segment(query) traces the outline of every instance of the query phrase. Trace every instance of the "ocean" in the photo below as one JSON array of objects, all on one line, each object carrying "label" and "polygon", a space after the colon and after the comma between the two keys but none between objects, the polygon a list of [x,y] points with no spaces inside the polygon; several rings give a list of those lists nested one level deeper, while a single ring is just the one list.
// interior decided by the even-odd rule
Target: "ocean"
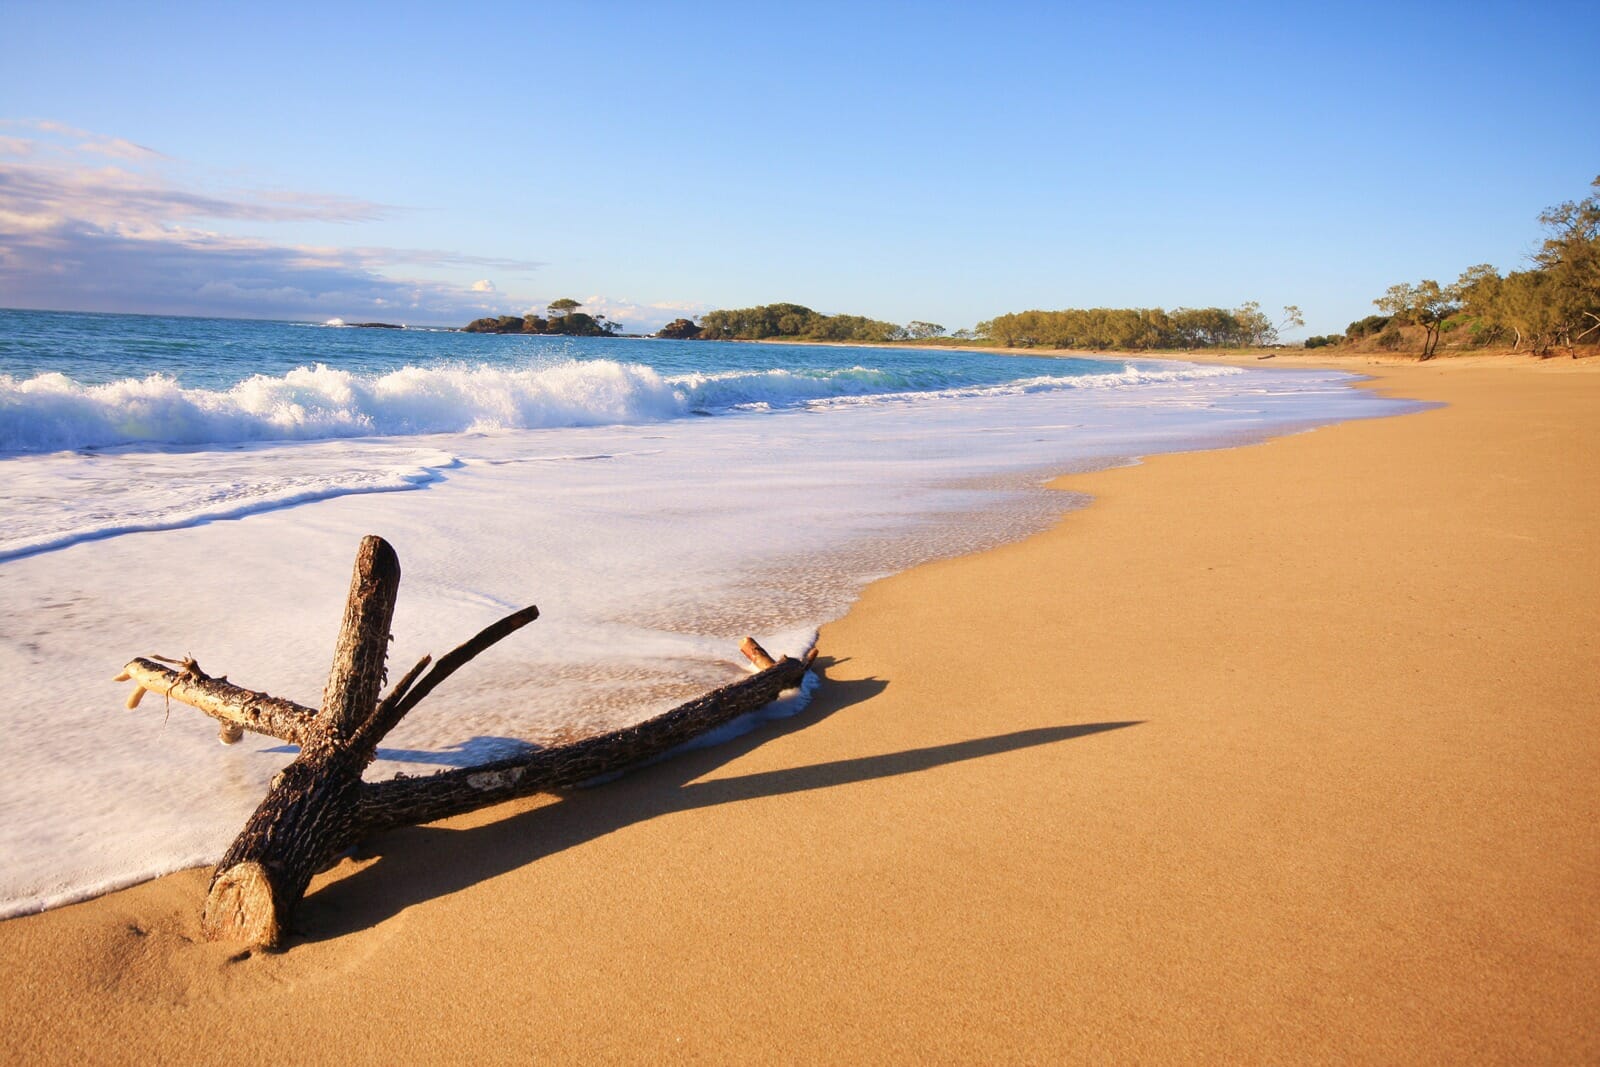
[{"label": "ocean", "polygon": [[444,652],[512,608],[537,603],[541,619],[458,673],[390,735],[369,778],[462,766],[638,721],[741,674],[738,638],[752,633],[775,654],[801,654],[873,578],[1024,537],[1085,500],[1043,488],[1051,474],[1124,464],[1153,453],[1244,444],[1341,420],[1396,414],[1416,406],[1351,388],[1354,377],[1334,372],[1201,366],[1174,361],[1024,357],[964,351],[481,335],[296,323],[0,310],[0,673],[11,694],[0,714],[0,917],[42,909],[217,858],[294,751],[257,734],[224,749],[209,718],[151,696],[134,712],[111,677],[134,655],[193,656],[208,672],[314,706],[319,701],[359,538],[377,532],[396,546],[404,570],[390,662]]}]

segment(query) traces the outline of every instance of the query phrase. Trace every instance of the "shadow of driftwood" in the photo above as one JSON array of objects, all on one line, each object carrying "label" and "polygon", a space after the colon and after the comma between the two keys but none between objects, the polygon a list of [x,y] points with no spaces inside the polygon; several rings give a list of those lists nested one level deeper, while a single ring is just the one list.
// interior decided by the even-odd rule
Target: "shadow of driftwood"
[{"label": "shadow of driftwood", "polygon": [[[381,761],[412,763],[431,765],[440,769],[468,767],[488,762],[529,754],[538,750],[539,746],[518,738],[489,735],[477,735],[465,741],[435,749],[408,749],[379,746],[376,751],[376,758]],[[300,752],[298,745],[284,744],[263,749],[263,752],[293,754]]]},{"label": "shadow of driftwood", "polygon": [[697,779],[759,746],[884,691],[888,683],[875,679],[826,683],[826,699],[792,719],[778,722],[712,748],[693,750],[635,772],[606,787],[565,792],[558,801],[465,831],[428,826],[397,830],[366,844],[357,855],[378,860],[347,877],[328,883],[303,901],[296,918],[296,942],[325,940],[376,925],[415,904],[452,893],[626,827],[667,814],[738,801],[802,792],[916,772],[963,761],[1137,725],[1137,721],[1098,722],[1040,728],[937,746],[702,782]]}]

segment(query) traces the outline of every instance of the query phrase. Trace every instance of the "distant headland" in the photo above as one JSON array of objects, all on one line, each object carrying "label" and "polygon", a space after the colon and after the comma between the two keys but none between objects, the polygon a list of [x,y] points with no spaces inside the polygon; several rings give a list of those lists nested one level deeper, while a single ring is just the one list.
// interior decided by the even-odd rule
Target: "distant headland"
[{"label": "distant headland", "polygon": [[462,328],[463,332],[477,333],[584,336],[618,336],[621,332],[621,324],[609,320],[602,314],[592,316],[579,310],[584,305],[570,298],[563,298],[552,302],[547,308],[548,315],[544,317],[531,313],[521,316],[505,316],[478,318]]}]

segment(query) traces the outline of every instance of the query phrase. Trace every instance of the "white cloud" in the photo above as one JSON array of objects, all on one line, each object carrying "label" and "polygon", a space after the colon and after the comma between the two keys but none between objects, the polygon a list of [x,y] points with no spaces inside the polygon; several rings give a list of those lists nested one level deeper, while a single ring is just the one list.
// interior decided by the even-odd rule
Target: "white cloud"
[{"label": "white cloud", "polygon": [[166,224],[180,220],[219,219],[271,222],[309,221],[352,222],[379,220],[393,213],[393,208],[361,200],[328,195],[246,191],[213,195],[183,188],[157,176],[114,166],[90,168],[66,166],[56,163],[26,163],[0,162],[0,194],[9,209],[46,217],[71,217],[105,226],[126,227],[149,223]]},{"label": "white cloud", "polygon": [[[273,317],[360,316],[377,311],[406,315],[411,322],[455,324],[499,309],[487,300],[497,291],[487,280],[469,286],[388,277],[383,271],[397,267],[475,267],[518,272],[536,270],[537,262],[468,255],[448,250],[371,247],[339,248],[286,244],[213,232],[198,224],[208,219],[271,224],[302,221],[356,223],[387,217],[396,209],[350,197],[279,190],[202,192],[147,166],[167,157],[128,142],[46,121],[12,122],[45,137],[1,137],[0,169],[0,290],[14,306]],[[88,163],[84,154],[136,160],[125,166]]]},{"label": "white cloud", "polygon": [[[358,224],[395,216],[398,208],[350,197],[288,190],[200,189],[178,161],[128,141],[45,120],[0,120],[0,125],[25,135],[0,135],[0,290],[11,305],[89,310],[314,318],[390,317],[416,323],[458,324],[524,303],[541,316],[552,297],[534,303],[521,294],[505,293],[488,277],[464,285],[392,276],[420,269],[528,273],[543,265],[535,261],[471,255],[453,250],[290,244],[214,231],[215,222],[269,225],[302,222]],[[590,295],[582,310],[621,323],[629,333],[651,333],[675,318],[701,315],[710,305],[679,301],[641,302],[625,297]]]}]

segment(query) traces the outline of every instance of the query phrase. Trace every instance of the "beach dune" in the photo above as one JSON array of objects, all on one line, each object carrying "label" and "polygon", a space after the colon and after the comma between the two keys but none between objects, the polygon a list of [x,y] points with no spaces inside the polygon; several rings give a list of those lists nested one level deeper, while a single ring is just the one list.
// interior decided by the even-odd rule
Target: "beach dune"
[{"label": "beach dune", "polygon": [[826,682],[801,716],[718,748],[694,752],[598,789],[538,798],[387,836],[318,879],[301,912],[302,938],[282,954],[248,953],[196,939],[207,871],[192,871],[0,926],[8,1062],[227,1059],[235,1062],[424,1060],[1019,1062],[1596,1062],[1600,1044],[1600,367],[1578,361],[1374,366],[1375,388],[1443,405],[1404,417],[1352,422],[1233,450],[1156,457],[1138,466],[1061,479],[1095,501],[1029,540],[881,580],[820,637]]}]

